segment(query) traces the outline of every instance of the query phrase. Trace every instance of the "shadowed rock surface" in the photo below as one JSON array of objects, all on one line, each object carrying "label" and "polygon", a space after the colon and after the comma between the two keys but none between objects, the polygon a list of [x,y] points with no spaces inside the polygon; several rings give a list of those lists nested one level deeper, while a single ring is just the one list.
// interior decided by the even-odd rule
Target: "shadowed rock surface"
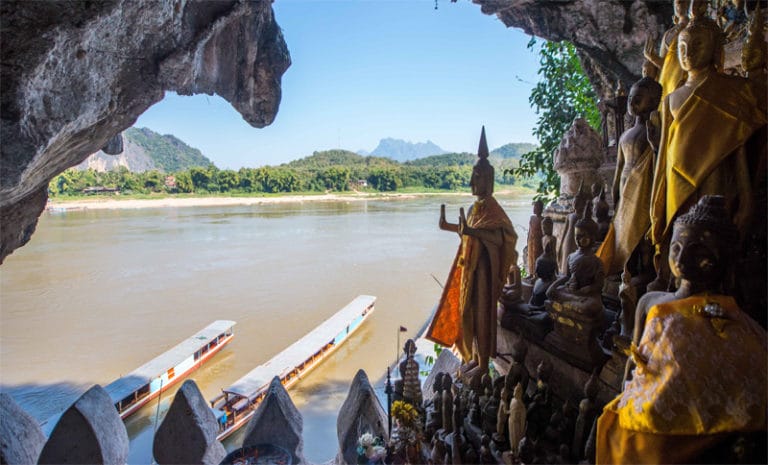
[{"label": "shadowed rock surface", "polygon": [[39,464],[125,464],[128,456],[129,440],[124,424],[106,391],[100,385],[94,385],[79,398],[70,408],[66,410],[53,430],[40,455]]},{"label": "shadowed rock surface", "polygon": [[261,444],[271,444],[282,448],[291,453],[294,464],[302,464],[306,463],[303,453],[303,419],[300,413],[293,403],[288,393],[277,376],[271,382],[266,396],[248,424],[241,447],[255,446]]},{"label": "shadowed rock surface", "polygon": [[153,443],[153,455],[158,464],[199,464],[212,465],[219,464],[226,455],[226,451],[222,444],[216,439],[218,432],[218,424],[214,415],[196,384],[193,380],[186,380],[177,392],[171,405],[163,421],[156,432]]},{"label": "shadowed rock surface", "polygon": [[436,375],[441,372],[450,374],[452,378],[461,365],[461,361],[449,350],[443,349],[438,356],[433,367],[431,369],[422,386],[423,399],[424,405],[431,401],[435,394],[432,387]]},{"label": "shadowed rock surface", "polygon": [[348,395],[341,407],[337,419],[337,432],[340,450],[336,463],[357,464],[357,450],[358,440],[363,433],[370,433],[376,437],[382,438],[386,443],[388,438],[387,429],[387,414],[379,401],[373,388],[364,370],[360,369],[356,374],[351,384]]},{"label": "shadowed rock surface", "polygon": [[644,44],[647,35],[660,37],[672,23],[673,10],[671,1],[647,0],[628,1],[624,0],[472,0],[480,5],[483,13],[496,16],[508,27],[520,28],[528,34],[554,41],[568,40],[574,44],[587,74],[598,92],[598,96],[605,96],[605,92],[616,87],[616,81],[620,80],[627,84],[631,84],[640,78]]},{"label": "shadowed rock surface", "polygon": [[272,123],[281,98],[280,80],[291,61],[280,30],[274,19],[271,3],[263,0],[179,1],[133,0],[75,1],[39,0],[32,2],[0,2],[0,80],[3,86],[0,101],[0,224],[0,262],[15,249],[28,241],[46,202],[48,182],[56,175],[102,148],[170,90],[183,95],[202,93],[219,95],[231,103],[252,126],[261,127]]},{"label": "shadowed rock surface", "polygon": [[37,422],[16,403],[11,396],[5,393],[0,393],[0,463],[12,465],[24,465],[32,463],[36,463],[46,439]]}]

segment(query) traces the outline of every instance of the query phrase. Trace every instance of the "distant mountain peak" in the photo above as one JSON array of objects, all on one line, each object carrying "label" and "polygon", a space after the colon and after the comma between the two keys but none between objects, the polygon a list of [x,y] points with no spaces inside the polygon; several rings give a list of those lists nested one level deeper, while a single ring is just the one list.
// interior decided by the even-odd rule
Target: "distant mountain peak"
[{"label": "distant mountain peak", "polygon": [[369,154],[377,156],[390,158],[396,161],[402,162],[434,155],[449,153],[435,144],[430,140],[423,142],[414,143],[409,141],[388,137],[380,140],[378,146]]}]

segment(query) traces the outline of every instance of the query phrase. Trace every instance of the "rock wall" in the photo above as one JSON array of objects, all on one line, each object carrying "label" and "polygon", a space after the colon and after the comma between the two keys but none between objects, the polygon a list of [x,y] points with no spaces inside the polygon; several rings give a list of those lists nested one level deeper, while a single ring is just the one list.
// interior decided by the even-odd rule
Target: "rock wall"
[{"label": "rock wall", "polygon": [[0,222],[0,263],[10,253],[29,239],[47,199],[47,185],[51,178],[105,146],[111,138],[132,125],[140,114],[163,97],[168,90],[187,95],[202,93],[220,95],[232,104],[252,126],[263,127],[273,121],[281,98],[280,79],[290,63],[290,56],[268,0],[177,0],[173,1],[133,0],[71,1],[39,0],[32,2],[0,2],[1,81],[0,112]]},{"label": "rock wall", "polygon": [[528,34],[554,41],[568,40],[576,46],[584,68],[595,88],[599,97],[608,96],[616,86],[617,80],[624,81],[626,88],[641,77],[644,43],[648,35],[660,37],[672,23],[672,1],[642,0],[472,0],[480,5],[483,13],[496,16],[508,27],[520,28]]}]

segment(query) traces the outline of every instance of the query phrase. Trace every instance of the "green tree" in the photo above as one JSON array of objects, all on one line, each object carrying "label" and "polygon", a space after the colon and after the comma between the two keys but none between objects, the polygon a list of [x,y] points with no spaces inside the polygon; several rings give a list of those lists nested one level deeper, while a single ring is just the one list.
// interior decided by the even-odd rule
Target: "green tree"
[{"label": "green tree", "polygon": [[[540,173],[543,178],[539,183],[536,197],[542,199],[550,199],[559,195],[559,176],[553,167],[553,155],[563,136],[577,117],[584,117],[594,129],[600,128],[600,115],[594,90],[583,70],[574,46],[567,41],[555,42],[544,41],[539,49],[540,65],[538,73],[542,78],[533,89],[529,98],[529,102],[539,116],[536,127],[533,132],[539,142],[539,147],[522,155],[519,167],[506,171],[522,177],[530,177]],[[534,49],[536,41],[533,37],[528,45],[528,49]]]},{"label": "green tree", "polygon": [[228,192],[238,187],[240,183],[238,173],[232,170],[222,170],[218,172],[216,177],[217,183],[221,192]]}]

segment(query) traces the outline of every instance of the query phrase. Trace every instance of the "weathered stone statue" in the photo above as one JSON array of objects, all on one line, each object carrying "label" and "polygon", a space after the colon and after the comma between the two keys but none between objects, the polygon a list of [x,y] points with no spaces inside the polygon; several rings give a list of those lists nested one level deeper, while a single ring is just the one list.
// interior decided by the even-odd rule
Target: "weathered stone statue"
[{"label": "weathered stone statue", "polygon": [[583,216],[589,202],[589,195],[583,188],[583,183],[581,183],[573,201],[574,211],[567,216],[563,231],[563,235],[558,252],[559,269],[560,273],[566,274],[568,269],[568,257],[576,250],[577,245],[574,239],[574,229],[576,224]]},{"label": "weathered stone statue", "polygon": [[509,368],[509,370],[505,378],[505,386],[508,392],[513,391],[518,383],[522,385],[523,393],[527,391],[530,375],[525,365],[525,360],[528,350],[528,346],[523,338],[519,338],[514,344],[512,348],[512,356],[513,360]]},{"label": "weathered stone statue", "polygon": [[659,71],[658,81],[662,86],[662,94],[665,96],[677,88],[681,83],[685,75],[678,59],[678,51],[677,42],[679,33],[688,23],[688,19],[687,15],[689,7],[689,0],[674,0],[674,15],[673,19],[674,25],[664,33],[661,42],[658,54],[655,50],[654,41],[650,36],[646,41],[644,53],[645,59],[654,64]]},{"label": "weathered stone statue", "polygon": [[493,388],[492,393],[487,399],[483,407],[483,432],[486,434],[491,435],[497,431],[497,420],[501,394],[499,384]]},{"label": "weathered stone statue", "polygon": [[642,78],[631,87],[627,106],[629,114],[635,117],[635,125],[622,134],[619,141],[616,168],[613,185],[613,199],[616,206],[612,226],[598,254],[606,267],[606,274],[610,275],[619,274],[628,261],[632,259],[632,272],[635,276],[642,273],[642,258],[650,256],[650,245],[643,241],[651,223],[649,214],[655,154],[648,138],[651,112],[655,111],[658,107],[661,96],[661,86],[655,81],[649,78]]},{"label": "weathered stone statue", "polygon": [[539,311],[543,311],[546,298],[546,291],[557,276],[557,263],[555,257],[554,240],[546,243],[543,253],[536,259],[536,274],[537,278],[534,285],[529,303],[529,311],[534,312]]},{"label": "weathered stone statue", "polygon": [[444,372],[438,372],[433,380],[432,389],[434,393],[430,406],[427,409],[427,413],[425,430],[433,433],[443,427],[442,418],[442,393],[443,387],[442,387]]},{"label": "weathered stone statue", "polygon": [[510,394],[505,385],[502,389],[497,414],[496,431],[493,437],[494,441],[504,443],[506,434],[505,436],[508,421]]},{"label": "weathered stone statue", "polygon": [[600,410],[596,402],[596,398],[598,391],[598,380],[595,372],[593,373],[588,380],[584,387],[584,393],[585,397],[579,402],[579,412],[577,417],[571,446],[574,456],[579,462],[585,458],[585,446],[593,423]]},{"label": "weathered stone statue", "polygon": [[543,434],[549,422],[551,414],[549,379],[552,367],[546,360],[542,360],[537,367],[537,373],[536,388],[530,403],[527,408],[527,419],[528,423],[526,435],[532,440],[537,441]]},{"label": "weathered stone statue", "polygon": [[715,70],[720,47],[720,31],[710,22],[694,19],[679,35],[679,55],[681,66],[689,75],[684,84],[664,98],[662,116],[662,132],[651,202],[651,237],[656,249],[657,280],[648,289],[664,289],[668,280],[669,271],[663,258],[667,254],[672,225],[676,217],[684,212],[703,195],[726,195],[729,214],[740,231],[745,231],[752,212],[751,177],[746,146],[751,136],[767,123],[765,112],[760,109],[747,79],[723,75]]},{"label": "weathered stone statue", "polygon": [[526,418],[527,412],[523,397],[523,386],[519,383],[515,385],[513,397],[510,401],[508,409],[509,413],[508,418],[509,443],[513,455],[517,456],[518,452],[518,448],[521,440],[525,435],[526,429]]},{"label": "weathered stone statue", "polygon": [[473,169],[470,183],[473,193],[477,198],[466,218],[462,207],[457,225],[445,220],[445,205],[441,206],[439,225],[441,229],[458,233],[461,238],[461,244],[443,291],[436,313],[426,334],[427,338],[449,347],[456,344],[465,363],[473,361],[478,365],[467,375],[470,377],[488,372],[490,358],[496,354],[497,305],[510,265],[517,262],[516,242],[517,236],[511,222],[502,208],[493,196],[494,170],[488,161],[488,148],[483,127],[478,152],[478,160]]},{"label": "weathered stone statue", "polygon": [[418,362],[415,360],[414,355],[416,351],[416,344],[412,339],[408,339],[403,347],[405,355],[405,360],[400,363],[399,367],[401,377],[403,381],[403,400],[418,408],[421,408],[422,400],[421,384],[419,378],[419,372],[420,370]]},{"label": "weathered stone statue", "polygon": [[446,373],[443,377],[442,408],[442,423],[444,431],[447,434],[452,432],[454,428],[453,421],[453,408],[454,402],[452,390],[453,381],[450,375]]},{"label": "weathered stone statue", "polygon": [[542,222],[542,250],[546,253],[548,245],[550,246],[552,251],[552,255],[557,262],[557,249],[558,251],[557,237],[553,235],[553,222],[551,217],[543,217]]},{"label": "weathered stone statue", "polygon": [[[676,292],[649,292],[639,300],[637,315],[635,333],[638,337],[631,353],[636,366],[633,377],[619,396],[606,406],[598,422],[597,443],[597,463],[695,463],[704,458],[711,448],[729,437],[729,433],[744,431],[765,431],[768,381],[764,367],[768,366],[765,331],[740,310],[734,299],[721,293],[722,280],[738,234],[727,213],[725,197],[705,195],[688,213],[676,219],[672,234],[669,259],[670,270],[680,283]],[[620,451],[610,444],[622,444]]]},{"label": "weathered stone statue", "polygon": [[595,220],[598,225],[598,232],[596,238],[596,243],[602,243],[607,235],[611,225],[610,208],[605,198],[605,190],[602,188],[600,194],[594,204],[594,208]]},{"label": "weathered stone statue", "polygon": [[506,283],[503,288],[501,296],[499,300],[501,302],[505,309],[511,309],[514,305],[522,303],[522,286],[521,271],[517,264],[514,263],[510,265]]},{"label": "weathered stone statue", "polygon": [[543,251],[542,238],[542,230],[541,226],[542,222],[543,203],[539,200],[533,201],[533,215],[530,217],[527,241],[527,271],[531,281],[535,278],[535,261],[540,256]]}]

